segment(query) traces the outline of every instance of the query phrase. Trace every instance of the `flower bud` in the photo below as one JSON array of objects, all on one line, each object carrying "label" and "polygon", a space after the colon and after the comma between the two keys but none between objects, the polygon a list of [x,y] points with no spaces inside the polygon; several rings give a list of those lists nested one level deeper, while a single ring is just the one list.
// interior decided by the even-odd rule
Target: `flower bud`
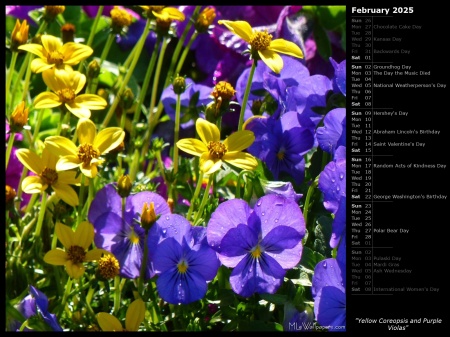
[{"label": "flower bud", "polygon": [[12,114],[11,113],[10,122],[10,132],[18,133],[22,131],[23,127],[27,124],[28,118],[28,113],[29,109],[25,107],[25,102],[21,101],[16,107]]},{"label": "flower bud", "polygon": [[122,99],[123,106],[124,110],[127,110],[131,108],[134,102],[135,97],[133,91],[129,88],[127,88],[123,94]]},{"label": "flower bud", "polygon": [[94,79],[98,77],[100,73],[100,66],[98,62],[94,59],[88,64],[87,71],[87,77],[90,79]]},{"label": "flower bud", "polygon": [[44,12],[43,19],[49,23],[53,21],[56,17],[57,16],[65,11],[65,6],[44,6]]},{"label": "flower bud", "polygon": [[178,76],[174,79],[173,84],[173,89],[175,93],[175,94],[179,95],[185,92],[186,86],[185,78],[181,76]]},{"label": "flower bud", "polygon": [[200,13],[195,23],[195,27],[196,29],[199,33],[203,33],[207,31],[209,27],[213,22],[216,16],[215,8],[211,7],[207,7]]},{"label": "flower bud", "polygon": [[5,190],[6,194],[5,201],[6,205],[12,205],[16,196],[16,192],[15,189],[8,185],[5,185]]},{"label": "flower bud", "polygon": [[70,23],[66,23],[61,27],[62,39],[63,44],[67,43],[68,42],[74,42],[75,33],[76,29],[74,25]]},{"label": "flower bud", "polygon": [[129,176],[130,175],[123,175],[119,178],[117,187],[118,189],[118,194],[123,198],[125,198],[129,196],[131,192],[132,188],[132,184],[131,179]]},{"label": "flower bud", "polygon": [[27,20],[24,20],[21,25],[20,22],[17,18],[15,26],[11,35],[11,48],[10,46],[11,51],[16,52],[18,51],[18,47],[27,43],[28,39],[29,25],[27,24]]},{"label": "flower bud", "polygon": [[149,206],[147,202],[145,202],[142,209],[141,216],[141,225],[145,230],[149,230],[156,221],[157,220],[157,216],[154,209],[154,203],[152,202],[151,201]]}]

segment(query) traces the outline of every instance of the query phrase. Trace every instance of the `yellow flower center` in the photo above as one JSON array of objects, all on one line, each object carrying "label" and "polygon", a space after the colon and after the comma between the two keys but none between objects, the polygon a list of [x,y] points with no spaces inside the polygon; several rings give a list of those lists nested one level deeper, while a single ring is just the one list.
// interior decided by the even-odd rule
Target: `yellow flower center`
[{"label": "yellow flower center", "polygon": [[187,261],[183,260],[179,262],[177,266],[179,272],[181,273],[185,273],[187,271],[188,267]]},{"label": "yellow flower center", "polygon": [[42,172],[41,172],[40,176],[41,178],[45,183],[46,184],[50,186],[58,181],[58,173],[53,169],[51,169],[47,167],[46,166]]},{"label": "yellow flower center", "polygon": [[255,32],[251,37],[249,43],[251,46],[252,50],[255,50],[260,51],[268,49],[272,40],[272,35],[270,34],[266,31],[262,32]]},{"label": "yellow flower center", "polygon": [[226,152],[227,152],[227,150],[226,146],[222,143],[220,142],[210,141],[207,146],[209,152],[211,157],[214,159],[221,159]]},{"label": "yellow flower center", "polygon": [[216,100],[220,97],[225,101],[229,101],[235,95],[236,91],[231,84],[225,81],[219,81],[215,86],[213,90],[212,95]]},{"label": "yellow flower center", "polygon": [[253,258],[258,258],[260,257],[262,253],[260,245],[258,244],[257,246],[252,249],[251,254]]},{"label": "yellow flower center", "polygon": [[61,102],[65,103],[69,103],[73,102],[76,96],[75,92],[71,89],[69,88],[65,88],[57,92]]},{"label": "yellow flower center", "polygon": [[283,160],[285,156],[285,154],[284,150],[280,149],[281,150],[277,153],[277,157],[279,160]]},{"label": "yellow flower center", "polygon": [[67,253],[69,261],[70,260],[74,263],[72,264],[77,264],[81,263],[85,261],[85,257],[86,255],[85,251],[82,247],[78,246],[72,246],[68,249]]},{"label": "yellow flower center", "polygon": [[139,244],[140,240],[140,238],[134,230],[135,229],[132,229],[128,237],[132,244]]},{"label": "yellow flower center", "polygon": [[62,65],[64,61],[64,55],[58,51],[52,51],[48,53],[47,58],[47,62],[50,64],[54,64],[58,67]]},{"label": "yellow flower center", "polygon": [[106,254],[100,258],[98,262],[98,270],[101,276],[106,279],[111,279],[118,275],[119,274],[119,270],[120,268],[118,260],[111,254]]},{"label": "yellow flower center", "polygon": [[116,5],[110,12],[113,25],[115,25],[119,27],[127,27],[131,25],[132,21],[132,16],[126,10],[118,8]]},{"label": "yellow flower center", "polygon": [[99,156],[99,152],[90,144],[85,143],[85,144],[80,145],[78,148],[78,157],[81,162],[85,165],[89,165],[90,164],[92,159],[94,158],[98,158]]}]

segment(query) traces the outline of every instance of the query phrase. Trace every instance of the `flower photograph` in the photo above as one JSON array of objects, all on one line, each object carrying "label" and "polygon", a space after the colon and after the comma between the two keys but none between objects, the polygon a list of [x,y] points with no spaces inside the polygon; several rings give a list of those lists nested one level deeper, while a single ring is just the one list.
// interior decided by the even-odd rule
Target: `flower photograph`
[{"label": "flower photograph", "polygon": [[201,5],[168,6],[5,5],[6,46],[5,53],[5,331],[134,331],[138,332],[217,331],[321,332],[346,331],[346,6],[324,5],[235,6]]}]

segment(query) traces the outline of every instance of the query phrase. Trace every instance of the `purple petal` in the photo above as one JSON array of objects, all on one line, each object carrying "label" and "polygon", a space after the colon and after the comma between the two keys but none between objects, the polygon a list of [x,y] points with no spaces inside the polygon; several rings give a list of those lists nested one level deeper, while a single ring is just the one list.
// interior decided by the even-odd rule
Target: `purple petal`
[{"label": "purple petal", "polygon": [[344,329],[336,327],[346,326],[346,297],[344,292],[337,288],[329,286],[327,286],[322,289],[321,295],[317,297],[314,303],[314,310],[316,317],[318,323],[322,326],[329,326],[329,331],[346,331]]},{"label": "purple petal", "polygon": [[330,248],[334,248],[338,246],[339,242],[345,233],[346,225],[346,196],[342,196],[339,202],[339,206],[332,223],[332,234],[330,240]]},{"label": "purple petal", "polygon": [[320,191],[324,194],[324,200],[323,204],[326,210],[333,213],[337,211],[341,197],[346,195],[346,159],[334,162],[334,161],[328,163],[320,174],[318,183],[318,187]]},{"label": "purple petal", "polygon": [[261,242],[261,246],[264,247],[266,254],[272,257],[285,269],[289,269],[294,267],[299,263],[302,253],[303,246],[301,241],[302,237],[298,231],[291,227],[281,226],[275,228],[271,231],[268,234]]},{"label": "purple petal", "polygon": [[229,230],[236,227],[240,224],[247,224],[247,220],[250,216],[251,210],[247,203],[243,200],[239,199],[233,199],[221,203],[212,214],[207,226],[207,239],[209,244],[213,249],[217,250],[221,243],[222,239]]},{"label": "purple petal", "polygon": [[235,267],[250,250],[255,247],[258,242],[258,233],[253,230],[246,225],[240,224],[235,228],[231,228],[225,235],[218,246],[212,246],[219,254],[219,258],[222,263],[226,266],[231,268]]},{"label": "purple petal", "polygon": [[321,292],[322,288],[327,287],[336,287],[341,291],[345,293],[345,285],[343,282],[339,265],[335,258],[329,258],[319,262],[316,266],[314,270],[314,274],[312,280],[312,287],[311,291],[314,298]]},{"label": "purple petal", "polygon": [[207,245],[201,245],[200,250],[192,250],[186,254],[186,258],[188,261],[189,266],[189,270],[194,270],[197,272],[207,281],[214,279],[220,266],[220,262],[218,258],[217,253]]},{"label": "purple petal", "polygon": [[299,233],[302,238],[305,234],[305,227],[304,218],[299,206],[293,201],[278,195],[271,194],[262,197],[258,200],[254,208],[255,214],[261,219],[262,237],[263,238],[274,228],[280,225],[291,227]]},{"label": "purple petal", "polygon": [[[346,108],[336,108],[328,112],[324,119],[324,126],[317,128],[317,132],[316,134],[319,145],[322,150],[333,155],[337,147],[338,142],[341,138],[343,133],[343,127],[342,123],[346,116]],[[339,144],[345,146],[345,142],[344,144]]]},{"label": "purple petal", "polygon": [[94,224],[99,216],[105,213],[110,212],[116,213],[117,215],[121,216],[122,212],[122,199],[117,192],[115,183],[111,183],[106,185],[96,193],[96,194],[90,205],[88,213],[88,221]]}]

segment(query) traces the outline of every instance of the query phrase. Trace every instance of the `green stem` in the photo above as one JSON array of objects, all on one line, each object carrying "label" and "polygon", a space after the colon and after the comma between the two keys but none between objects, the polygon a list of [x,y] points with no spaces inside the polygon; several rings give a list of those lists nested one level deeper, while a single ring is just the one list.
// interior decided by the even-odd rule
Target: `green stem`
[{"label": "green stem", "polygon": [[116,36],[116,34],[112,33],[111,32],[108,36],[107,40],[101,54],[100,59],[99,66],[101,67],[108,54]]},{"label": "green stem", "polygon": [[[173,71],[174,69],[180,53],[187,35],[194,21],[190,20],[187,23],[185,28],[181,36],[178,41],[175,49],[172,56],[171,62],[167,76],[165,81],[164,88],[168,86],[170,82],[170,80],[173,75]],[[198,14],[201,8],[201,6],[196,6],[196,7],[192,16],[193,18],[197,17]]]},{"label": "green stem", "polygon": [[120,289],[120,275],[119,277],[118,275],[114,277],[114,300],[113,315],[116,316],[120,307],[121,292]]},{"label": "green stem", "polygon": [[44,218],[46,212],[47,196],[47,192],[43,191],[42,196],[41,205],[38,217],[38,222],[35,231],[35,235],[34,233],[35,238],[39,237],[41,232],[42,227]]},{"label": "green stem", "polygon": [[166,186],[168,186],[166,177],[165,172],[165,168],[164,164],[162,160],[161,151],[156,151],[155,154],[157,160],[158,166],[160,170],[160,173],[163,179]]},{"label": "green stem", "polygon": [[139,149],[135,149],[133,154],[132,161],[132,162],[129,169],[129,174],[131,181],[134,181],[136,177],[139,164],[139,158],[140,160],[139,153]]},{"label": "green stem", "polygon": [[303,213],[306,226],[308,223],[308,216],[310,205],[311,207],[310,200],[315,190],[318,185],[318,177],[320,176],[317,176],[317,177],[311,184],[308,189],[304,205]]},{"label": "green stem", "polygon": [[[9,70],[7,74],[6,85],[6,94],[5,98],[7,102],[8,102],[10,90],[11,85],[17,59],[18,56],[18,52],[14,51],[12,54]],[[10,107],[11,106],[13,101],[13,97],[11,97],[9,103]]]},{"label": "green stem", "polygon": [[199,210],[196,215],[194,221],[194,226],[200,218],[206,205],[207,201],[209,197],[209,191],[215,174],[211,174],[209,177],[209,179],[206,187],[204,193]]},{"label": "green stem", "polygon": [[203,179],[203,175],[204,175],[203,171],[200,171],[197,181],[196,190],[195,188],[194,194],[191,200],[188,212],[186,218],[189,222],[192,213],[194,204],[198,197],[199,193],[200,192]]},{"label": "green stem", "polygon": [[155,66],[157,55],[158,50],[161,48],[161,43],[162,43],[160,35],[158,35],[155,44],[147,70],[138,100],[138,104],[134,114],[134,118],[133,119],[134,123],[137,123],[141,110],[142,105],[144,104],[145,96],[146,96],[150,80]]},{"label": "green stem", "polygon": [[[140,274],[138,284],[138,292],[142,299],[143,291],[143,286],[145,278],[147,266],[148,250],[148,245],[144,244],[144,251],[141,268],[140,269]],[[145,230],[144,243],[148,243],[147,242],[148,238],[148,231],[147,229]]]},{"label": "green stem", "polygon": [[252,171],[246,170],[242,170],[239,174],[237,180],[236,193],[235,198],[237,199],[241,198],[240,194],[241,184],[241,178],[244,183],[246,182],[243,179],[244,174],[252,173]]},{"label": "green stem", "polygon": [[66,303],[72,288],[73,281],[71,277],[69,277],[66,284],[65,289],[62,300],[60,306],[61,309],[64,309]]},{"label": "green stem", "polygon": [[142,50],[144,46],[145,41],[149,31],[150,24],[150,20],[147,20],[146,25],[142,34],[139,41],[138,41],[136,50],[132,62],[122,83],[120,88],[117,93],[112,105],[109,110],[100,128],[106,128],[121,99],[122,96],[132,75],[140,56]]},{"label": "green stem", "polygon": [[252,81],[256,67],[256,61],[254,60],[252,64],[252,65],[249,76],[241,107],[240,115],[239,118],[238,131],[241,131],[242,129],[246,107],[251,87],[252,83]]},{"label": "green stem", "polygon": [[195,30],[191,37],[190,41],[189,41],[187,46],[184,49],[179,61],[176,69],[174,75],[178,75],[181,70],[182,66],[183,67],[185,59],[186,59],[187,55],[190,50],[192,44],[198,35],[198,31]]},{"label": "green stem", "polygon": [[[149,121],[151,122],[155,105],[156,100],[156,96],[158,88],[159,80],[161,72],[162,66],[164,60],[165,52],[170,41],[170,39],[166,38],[164,38],[162,43],[157,65],[156,68],[154,81],[153,83],[151,99],[149,111]],[[157,115],[156,120],[160,119]]]},{"label": "green stem", "polygon": [[77,223],[80,223],[81,221],[83,205],[84,205],[85,184],[85,182],[86,176],[83,174],[82,173],[81,179],[81,183],[79,191],[79,199],[78,212]]},{"label": "green stem", "polygon": [[9,137],[6,151],[6,155],[5,159],[6,163],[5,169],[7,169],[11,153],[12,148],[14,143],[15,133],[13,132],[11,133],[10,133]]},{"label": "green stem", "polygon": [[173,158],[173,167],[174,175],[176,175],[178,171],[178,149],[177,145],[176,145],[179,139],[180,123],[181,100],[181,96],[179,93],[177,96],[176,108],[175,123],[174,137]]},{"label": "green stem", "polygon": [[[87,46],[91,46],[97,29],[98,23],[101,17],[103,12],[104,6],[99,6],[97,13],[91,28],[90,34],[88,40],[86,44]],[[81,71],[81,63],[78,70],[79,71]]]},{"label": "green stem", "polygon": [[[33,54],[29,53],[28,52],[21,66],[16,79],[14,82],[13,87],[11,92],[14,94],[16,92],[18,84],[19,84],[21,80],[24,75],[25,71],[26,70],[30,69],[30,59],[31,59]],[[24,90],[23,92],[23,96],[26,96],[26,92]]]}]

